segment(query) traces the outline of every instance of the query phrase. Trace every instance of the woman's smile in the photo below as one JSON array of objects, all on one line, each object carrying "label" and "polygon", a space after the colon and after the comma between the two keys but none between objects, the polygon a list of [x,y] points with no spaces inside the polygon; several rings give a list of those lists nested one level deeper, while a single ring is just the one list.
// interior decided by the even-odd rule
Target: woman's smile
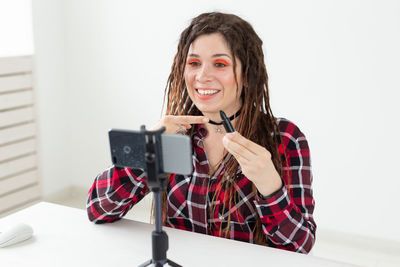
[{"label": "woman's smile", "polygon": [[201,100],[209,100],[213,98],[219,94],[221,90],[215,89],[201,89],[199,88],[195,90],[196,92],[196,96]]}]

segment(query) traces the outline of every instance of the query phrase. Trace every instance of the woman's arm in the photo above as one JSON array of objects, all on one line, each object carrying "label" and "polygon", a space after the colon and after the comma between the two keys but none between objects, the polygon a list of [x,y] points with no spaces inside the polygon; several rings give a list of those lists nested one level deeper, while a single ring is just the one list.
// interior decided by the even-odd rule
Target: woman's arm
[{"label": "woman's arm", "polygon": [[[121,168],[117,168],[113,166],[96,177],[94,183],[89,192],[87,203],[87,211],[90,220],[96,223],[103,223],[115,221],[123,217],[129,210],[134,205],[138,202],[149,192],[144,175],[144,171],[139,169]],[[166,127],[165,133],[176,133],[182,126],[187,129],[192,128],[191,124],[204,123],[209,121],[205,116],[177,116],[167,115],[161,119],[153,129],[158,129],[163,126]]]},{"label": "woman's arm", "polygon": [[94,182],[88,193],[87,205],[87,209],[89,220],[99,224],[102,223],[106,223],[121,219],[127,212],[149,192],[144,175],[144,171],[139,169],[123,168],[118,168],[113,166],[96,177]]},{"label": "woman's arm", "polygon": [[310,251],[314,243],[316,226],[312,216],[314,208],[314,202],[311,185],[312,181],[310,154],[307,141],[302,132],[292,123],[282,118],[279,123],[279,127],[282,135],[283,145],[280,149],[280,152],[284,146],[287,158],[286,162],[283,162],[283,175],[282,179],[276,170],[272,161],[270,152],[263,147],[245,138],[238,133],[229,133],[225,135],[223,142],[226,149],[236,158],[242,169],[242,173],[255,185],[258,191],[258,200],[254,201],[263,226],[263,229],[270,246],[278,247],[284,249],[306,253]]},{"label": "woman's arm", "polygon": [[[282,188],[273,194],[267,197],[260,196],[259,200],[255,202],[263,227],[263,229],[268,241],[274,246],[283,249],[304,253],[309,253],[314,244],[315,240],[316,225],[313,218],[314,204],[315,206],[312,190],[312,177],[309,146],[306,138],[294,124],[287,122],[289,128],[294,128],[293,130],[284,132],[283,140],[285,144],[287,160],[289,168],[284,161],[283,165],[284,169],[285,184]],[[287,186],[288,181],[289,185],[290,195]],[[287,170],[289,173],[287,177]]]}]

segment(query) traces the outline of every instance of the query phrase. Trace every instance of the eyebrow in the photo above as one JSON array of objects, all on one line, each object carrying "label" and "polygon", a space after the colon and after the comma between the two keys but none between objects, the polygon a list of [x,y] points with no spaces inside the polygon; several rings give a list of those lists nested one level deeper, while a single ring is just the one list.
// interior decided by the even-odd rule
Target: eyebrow
[{"label": "eyebrow", "polygon": [[[218,57],[225,56],[229,58],[231,58],[228,54],[220,53],[219,54],[215,54],[211,57]],[[192,53],[187,56],[191,57],[201,57],[197,54]]]}]

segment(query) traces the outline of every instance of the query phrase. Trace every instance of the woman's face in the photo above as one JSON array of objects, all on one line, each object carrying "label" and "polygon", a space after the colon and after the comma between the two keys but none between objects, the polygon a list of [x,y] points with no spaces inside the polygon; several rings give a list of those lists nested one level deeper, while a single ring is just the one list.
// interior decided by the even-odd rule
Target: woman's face
[{"label": "woman's face", "polygon": [[227,43],[222,35],[218,33],[202,35],[194,40],[189,49],[184,74],[185,81],[188,93],[191,99],[197,108],[205,114],[216,113],[222,110],[229,116],[233,115],[241,106],[241,102],[240,97],[242,89],[242,68],[240,60],[236,57],[236,81],[233,69],[233,57]]}]

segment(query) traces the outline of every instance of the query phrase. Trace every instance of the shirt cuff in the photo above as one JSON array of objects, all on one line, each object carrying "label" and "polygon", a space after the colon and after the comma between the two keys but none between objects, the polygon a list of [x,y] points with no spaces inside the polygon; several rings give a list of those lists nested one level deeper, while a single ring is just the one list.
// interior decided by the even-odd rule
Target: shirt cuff
[{"label": "shirt cuff", "polygon": [[290,197],[286,188],[286,186],[281,186],[283,187],[274,193],[268,196],[263,196],[257,191],[258,197],[259,195],[259,200],[254,200],[254,203],[259,213],[260,217],[267,216],[272,216],[276,215],[289,207],[290,203]]}]

